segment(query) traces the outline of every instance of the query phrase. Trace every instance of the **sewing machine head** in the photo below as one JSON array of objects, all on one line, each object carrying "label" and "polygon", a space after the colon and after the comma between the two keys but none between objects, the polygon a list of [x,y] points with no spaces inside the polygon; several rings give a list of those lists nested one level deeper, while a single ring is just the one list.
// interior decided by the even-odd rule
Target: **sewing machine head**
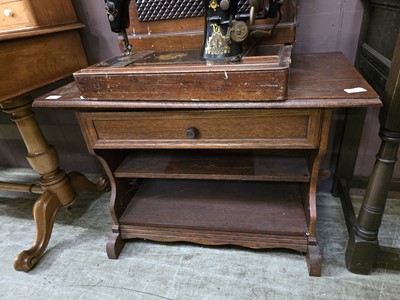
[{"label": "sewing machine head", "polygon": [[[269,4],[265,5],[263,0],[200,0],[199,4],[203,4],[203,12],[205,17],[204,28],[204,38],[201,55],[204,60],[221,61],[240,61],[246,48],[246,42],[250,36],[253,40],[267,37],[271,35],[276,25],[280,20],[282,15],[281,8],[283,0],[269,0]],[[111,30],[122,35],[124,43],[124,51],[125,55],[130,55],[132,47],[130,44],[126,30],[129,26],[129,6],[130,0],[105,0],[105,8],[110,22]],[[268,30],[255,30],[251,27],[255,24],[256,19],[264,19],[266,18],[272,18],[276,20],[272,28]],[[141,1],[136,1],[137,5]]]},{"label": "sewing machine head", "polygon": [[268,5],[264,7],[264,0],[250,0],[246,2],[235,0],[204,0],[205,16],[205,29],[203,49],[203,58],[207,60],[222,60],[239,61],[244,53],[244,44],[250,33],[253,35],[257,34],[260,37],[270,35],[272,31],[268,32],[254,31],[250,32],[250,28],[255,24],[255,20],[261,18],[277,18],[276,24],[279,22],[281,14],[280,9],[283,0],[270,0]]}]

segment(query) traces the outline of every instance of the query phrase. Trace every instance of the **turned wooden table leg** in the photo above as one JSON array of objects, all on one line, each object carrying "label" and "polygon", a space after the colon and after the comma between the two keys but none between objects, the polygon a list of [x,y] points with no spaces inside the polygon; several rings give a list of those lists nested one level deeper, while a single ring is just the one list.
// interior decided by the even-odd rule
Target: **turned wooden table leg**
[{"label": "turned wooden table leg", "polygon": [[32,99],[28,96],[17,98],[1,103],[2,109],[7,113],[11,114],[11,118],[16,124],[24,141],[27,151],[27,159],[31,166],[40,176],[40,184],[44,192],[38,199],[35,204],[33,211],[37,231],[35,241],[32,247],[28,250],[21,252],[15,260],[14,265],[16,270],[28,271],[35,266],[39,258],[45,250],[49,242],[56,215],[59,208],[71,205],[74,202],[77,190],[101,190],[105,185],[94,185],[79,173],[71,174],[71,181],[64,171],[59,169],[59,164],[57,152],[53,146],[48,144],[37,123],[31,110]]},{"label": "turned wooden table leg", "polygon": [[381,129],[379,134],[382,141],[380,149],[376,159],[366,192],[354,229],[350,232],[349,241],[346,253],[346,264],[349,271],[361,274],[369,274],[375,262],[379,249],[378,234],[382,219],[391,180],[397,158],[397,153],[400,141],[400,133]]}]

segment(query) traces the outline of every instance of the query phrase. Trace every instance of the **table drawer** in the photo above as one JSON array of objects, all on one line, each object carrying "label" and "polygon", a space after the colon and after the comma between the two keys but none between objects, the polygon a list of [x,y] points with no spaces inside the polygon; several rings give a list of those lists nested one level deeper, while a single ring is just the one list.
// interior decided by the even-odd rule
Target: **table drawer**
[{"label": "table drawer", "polygon": [[32,26],[29,17],[29,13],[27,9],[26,10],[23,1],[12,1],[8,2],[0,3],[0,30],[9,30]]},{"label": "table drawer", "polygon": [[271,148],[318,148],[321,117],[321,111],[317,109],[272,109],[270,110],[230,110],[174,111],[114,112],[82,112],[78,114],[87,141],[93,149],[140,148]]}]

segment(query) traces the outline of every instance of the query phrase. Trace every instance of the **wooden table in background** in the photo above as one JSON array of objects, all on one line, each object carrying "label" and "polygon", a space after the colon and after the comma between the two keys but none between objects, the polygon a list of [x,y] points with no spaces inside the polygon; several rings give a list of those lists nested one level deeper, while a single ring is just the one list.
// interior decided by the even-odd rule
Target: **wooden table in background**
[{"label": "wooden table in background", "polygon": [[21,271],[28,271],[34,267],[45,250],[50,239],[56,214],[60,207],[71,205],[75,199],[77,192],[85,189],[94,190],[101,190],[104,186],[92,184],[82,174],[76,173],[67,174],[59,168],[58,156],[55,148],[48,144],[39,127],[31,110],[32,99],[30,93],[71,75],[75,71],[88,66],[78,30],[84,26],[77,22],[71,1],[67,0],[60,3],[50,0],[16,0],[14,1],[0,1],[1,14],[0,21],[0,65],[2,69],[0,76],[0,106],[3,111],[11,115],[12,119],[17,125],[27,149],[27,158],[31,166],[40,176],[40,185],[25,186],[21,184],[0,182],[0,189],[16,191],[27,191],[40,194],[33,209],[37,232],[35,242],[31,248],[20,253],[14,262],[15,269]]},{"label": "wooden table in background", "polygon": [[387,82],[382,99],[383,105],[379,116],[380,126],[379,135],[381,143],[363,201],[357,217],[357,219],[354,211],[346,184],[341,184],[343,209],[349,233],[349,241],[346,253],[346,264],[348,269],[352,272],[362,274],[368,274],[372,271],[373,267],[400,270],[400,248],[384,246],[379,245],[379,241],[378,236],[384,213],[390,185],[391,183],[400,143],[400,120],[399,116],[400,106],[400,33],[399,31]]}]

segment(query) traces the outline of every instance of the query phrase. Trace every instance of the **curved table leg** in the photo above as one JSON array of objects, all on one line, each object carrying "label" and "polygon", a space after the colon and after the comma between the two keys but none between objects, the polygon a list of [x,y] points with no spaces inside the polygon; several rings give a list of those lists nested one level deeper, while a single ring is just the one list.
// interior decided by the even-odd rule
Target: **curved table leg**
[{"label": "curved table leg", "polygon": [[14,268],[18,271],[30,271],[37,263],[39,258],[44,252],[49,242],[51,235],[56,215],[61,205],[59,199],[57,199],[56,195],[46,190],[38,199],[34,205],[33,212],[37,232],[35,241],[32,247],[28,250],[22,251],[17,257],[14,262]]},{"label": "curved table leg", "polygon": [[122,240],[120,233],[118,232],[118,228],[113,228],[113,232],[109,235],[106,245],[106,250],[108,258],[113,259],[117,259],[119,256],[125,244],[126,240]]},{"label": "curved table leg", "polygon": [[316,239],[309,239],[308,244],[308,248],[306,258],[308,267],[309,275],[312,276],[317,276],[317,277],[321,276],[322,262],[322,258],[319,246],[318,245]]},{"label": "curved table leg", "polygon": [[75,173],[67,176],[63,170],[59,169],[58,155],[54,147],[48,144],[40,128],[37,123],[31,110],[32,98],[27,96],[12,99],[1,103],[1,108],[7,113],[11,114],[11,118],[16,124],[23,139],[28,152],[26,157],[32,168],[41,176],[40,180],[40,184],[44,192],[38,199],[35,204],[33,212],[37,230],[36,239],[32,247],[28,250],[21,252],[16,259],[14,266],[16,270],[27,271],[34,267],[45,250],[49,242],[57,211],[61,207],[65,207],[71,205],[75,200],[77,191],[84,190],[103,191],[108,184],[103,180],[101,185],[94,185],[81,174]]},{"label": "curved table leg", "polygon": [[321,276],[322,262],[322,258],[319,246],[318,246],[316,233],[317,217],[317,185],[321,162],[326,152],[328,140],[332,110],[324,110],[322,126],[321,127],[321,137],[319,149],[318,149],[311,154],[309,159],[310,161],[311,177],[307,192],[307,199],[305,207],[305,213],[309,225],[308,244],[308,248],[306,257],[310,276]]},{"label": "curved table leg", "polygon": [[73,188],[76,192],[86,191],[87,192],[105,192],[110,190],[110,184],[108,178],[104,176],[100,176],[97,182],[98,183],[92,183],[89,179],[88,181],[87,177],[82,174],[78,172],[70,172],[67,176]]}]

